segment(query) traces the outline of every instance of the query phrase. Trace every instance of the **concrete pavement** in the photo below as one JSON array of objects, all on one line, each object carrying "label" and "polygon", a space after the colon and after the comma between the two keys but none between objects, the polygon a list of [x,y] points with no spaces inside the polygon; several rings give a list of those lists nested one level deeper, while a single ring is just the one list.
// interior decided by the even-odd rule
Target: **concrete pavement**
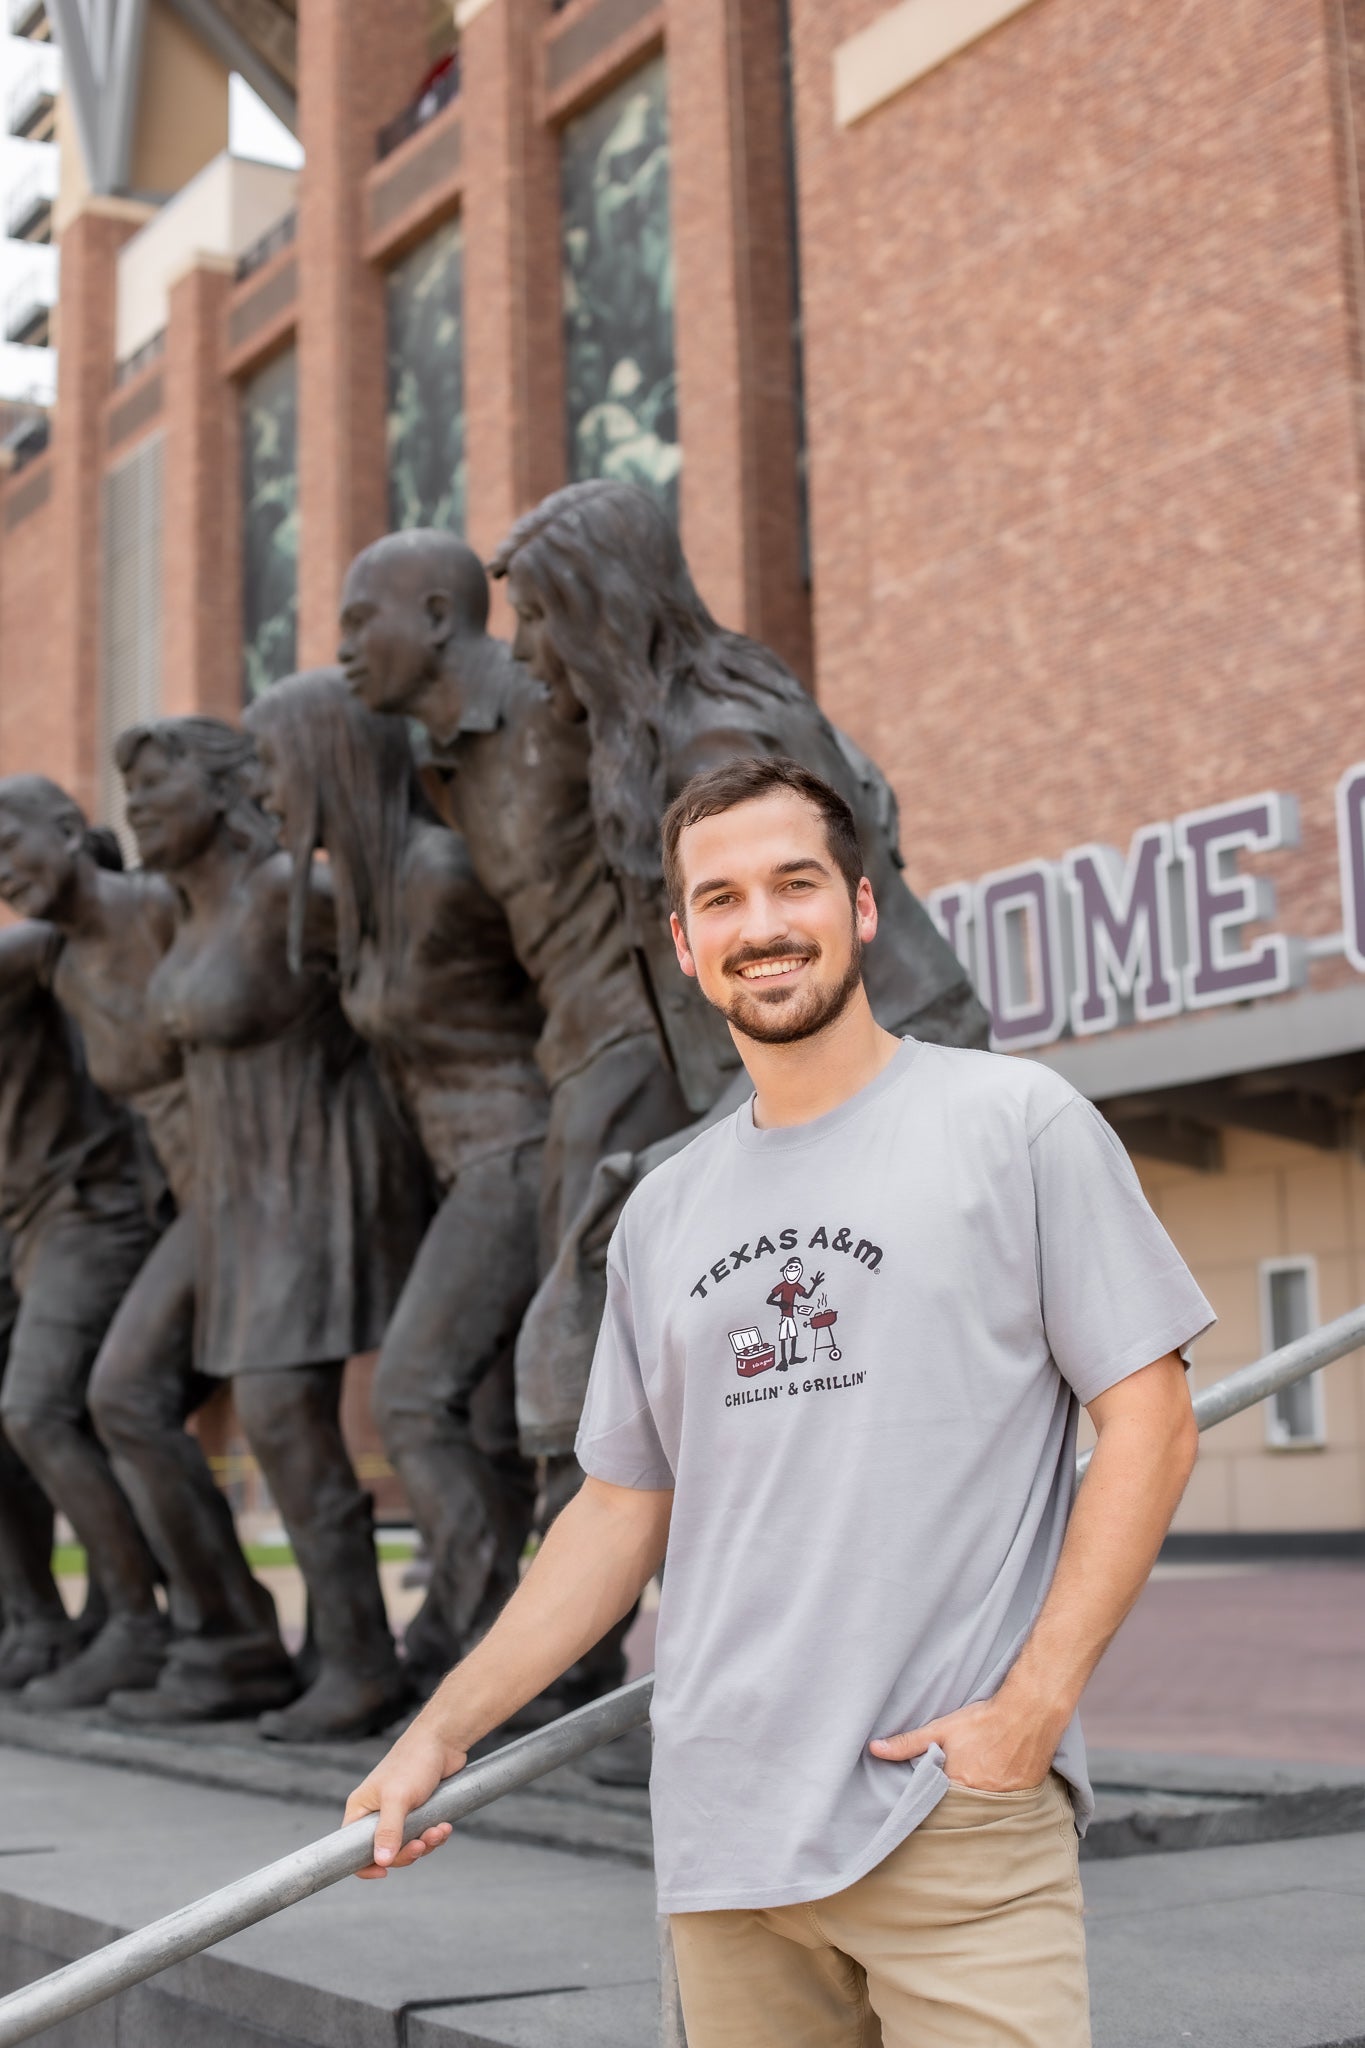
[{"label": "concrete pavement", "polygon": [[[43,2038],[56,2048],[324,2048],[653,2048],[655,1928],[650,1874],[621,1862],[463,1835],[428,1865],[371,1887],[345,1882]],[[1321,2048],[1321,2044],[1365,2044],[1365,1831],[1332,1837],[1089,1863],[1084,1870],[1097,2048]],[[0,1984],[7,1989],[293,1848],[336,1824],[336,1808],[219,1790],[43,1755],[0,1748]]]}]

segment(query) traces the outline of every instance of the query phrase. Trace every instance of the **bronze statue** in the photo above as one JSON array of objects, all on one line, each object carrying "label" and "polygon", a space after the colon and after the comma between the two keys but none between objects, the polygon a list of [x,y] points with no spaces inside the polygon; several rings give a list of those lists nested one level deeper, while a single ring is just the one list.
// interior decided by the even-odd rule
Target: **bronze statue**
[{"label": "bronze statue", "polygon": [[[156,1564],[87,1415],[86,1386],[109,1321],[157,1237],[132,1119],[90,1079],[77,1033],[48,986],[61,938],[47,923],[28,920],[0,931],[0,1224],[9,1236],[17,1306],[0,1393],[0,1423],[10,1446],[77,1533],[109,1617],[84,1650],[67,1620],[41,1539],[50,1526],[23,1484],[0,1487],[0,1552],[7,1630],[5,1681],[37,1706],[73,1704],[91,1684],[100,1698],[110,1685],[153,1685],[165,1656],[167,1625],[156,1600]],[[17,909],[39,900],[41,890],[14,884],[9,860],[23,829],[0,810],[0,887]],[[67,1674],[80,1668],[74,1691]]]},{"label": "bronze statue", "polygon": [[537,1284],[537,1218],[548,1093],[533,1055],[544,1022],[501,913],[476,878],[464,840],[436,820],[421,790],[404,722],[368,711],[335,669],[286,678],[261,696],[246,715],[261,761],[263,802],[280,819],[293,866],[293,958],[296,969],[315,852],[322,850],[335,899],[342,1007],[391,1084],[423,1146],[442,1197],[385,1336],[372,1392],[376,1419],[431,1559],[430,1595],[405,1635],[406,1668],[425,1693],[484,1631],[514,1589],[535,1503],[535,1468],[518,1449],[513,1364],[515,1336]]},{"label": "bronze statue", "polygon": [[42,776],[16,776],[0,781],[0,817],[11,824],[4,893],[17,892],[61,934],[48,979],[53,992],[80,1029],[90,1071],[100,1088],[138,1110],[179,1211],[142,1266],[111,1323],[89,1384],[90,1413],[165,1579],[174,1634],[155,1687],[123,1691],[92,1653],[68,1668],[49,1690],[51,1704],[94,1704],[107,1696],[114,1713],[137,1720],[216,1718],[286,1704],[298,1687],[280,1635],[272,1598],[248,1570],[229,1508],[185,1422],[216,1385],[193,1369],[194,1229],[188,1210],[193,1180],[192,1136],[180,1048],[147,1005],[150,978],[174,938],[178,908],[175,893],[162,876],[123,872],[115,841],[91,828],[71,796]]},{"label": "bronze statue", "polygon": [[[45,1493],[8,1441],[0,1423],[0,1692],[17,1690],[30,1679],[45,1674],[79,1648],[77,1625],[69,1620],[51,1569],[55,1513]],[[13,1285],[9,1239],[0,1229],[0,1387],[3,1383],[11,1337],[18,1317],[19,1301]]]},{"label": "bronze statue", "polygon": [[320,882],[307,893],[299,970],[288,963],[293,870],[264,814],[246,792],[254,767],[253,742],[214,719],[183,716],[136,727],[121,735],[114,750],[127,789],[127,816],[145,865],[172,880],[182,904],[178,931],[149,983],[149,1007],[183,1054],[193,1126],[197,1370],[212,1378],[231,1378],[238,1418],[279,1509],[309,1592],[319,1665],[313,1684],[294,1704],[262,1715],[260,1732],[281,1741],[335,1739],[377,1730],[395,1717],[409,1697],[385,1615],[374,1550],[371,1502],[358,1485],[339,1426],[341,1384],[345,1358],[378,1345],[426,1222],[428,1194],[424,1164],[385,1099],[367,1055],[341,1013],[331,972],[334,949],[330,895]]},{"label": "bronze statue", "polygon": [[[838,788],[853,807],[880,916],[879,938],[867,957],[864,977],[877,1020],[891,1030],[950,1044],[985,1045],[989,1024],[960,963],[904,881],[894,795],[874,764],[826,719],[808,693],[770,650],[716,624],[693,585],[673,524],[653,498],[632,485],[594,479],[557,491],[515,525],[490,566],[495,577],[505,575],[518,624],[513,652],[559,702],[571,693],[584,711],[591,742],[591,801],[598,837],[625,906],[630,934],[675,1068],[693,1114],[706,1120],[730,1106],[747,1087],[725,1023],[679,969],[670,933],[660,857],[660,820],[669,801],[693,774],[734,755],[779,754],[796,758]],[[600,1315],[606,1240],[626,1195],[643,1170],[694,1135],[690,1130],[633,1160],[607,1160],[561,1248],[557,1270],[538,1296],[521,1341],[519,1360],[523,1441],[545,1451],[572,1442]]]},{"label": "bronze statue", "polygon": [[[571,691],[545,688],[487,630],[489,597],[486,573],[471,547],[446,531],[412,530],[388,536],[356,557],[343,585],[339,661],[354,692],[375,712],[409,714],[425,726],[446,817],[464,836],[477,878],[505,915],[516,953],[546,1017],[536,1056],[551,1094],[538,1225],[542,1283],[605,1155],[636,1152],[687,1123],[688,1107],[661,1049],[657,1024],[595,831],[590,801],[588,733]],[[557,1697],[570,1706],[618,1683],[625,1669],[619,1650],[629,1616],[566,1681]],[[551,1517],[582,1482],[569,1437],[548,1443],[531,1439],[522,1426],[522,1450],[548,1453],[545,1500]],[[552,1405],[552,1396],[527,1389],[518,1348],[518,1417],[532,1416]]]},{"label": "bronze statue", "polygon": [[541,1209],[541,1270],[547,1267],[603,1153],[648,1144],[686,1121],[686,1107],[661,1056],[655,1023],[597,841],[590,805],[587,735],[568,692],[558,701],[486,631],[489,586],[474,551],[449,532],[414,530],[389,536],[363,552],[350,567],[343,591],[339,660],[351,687],[373,711],[413,715],[426,727],[453,823],[464,835],[478,880],[505,914],[517,957],[532,983],[546,1021],[536,1052],[551,1098]]}]

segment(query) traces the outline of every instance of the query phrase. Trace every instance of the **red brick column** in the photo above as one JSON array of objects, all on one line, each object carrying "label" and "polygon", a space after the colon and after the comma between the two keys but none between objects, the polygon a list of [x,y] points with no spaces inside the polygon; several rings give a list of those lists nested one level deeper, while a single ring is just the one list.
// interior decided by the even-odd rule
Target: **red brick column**
[{"label": "red brick column", "polygon": [[300,545],[298,659],[302,666],[328,662],[335,650],[337,601],[344,570],[356,551],[386,531],[384,279],[363,257],[362,178],[374,161],[376,130],[411,99],[427,66],[427,0],[300,0],[298,57],[300,136],[307,160],[300,179],[298,368]]},{"label": "red brick column", "polygon": [[462,32],[462,115],[465,170],[465,369],[469,539],[486,556],[519,513],[565,481],[557,141],[539,117],[537,85],[541,30],[549,17],[548,0],[492,0],[469,19]]},{"label": "red brick column", "polygon": [[102,555],[100,485],[104,470],[104,407],[111,385],[114,361],[116,257],[151,209],[93,199],[63,228],[57,397],[52,440],[53,490],[49,530],[57,550],[52,581],[50,730],[66,735],[65,760],[56,763],[49,749],[50,769],[82,804],[93,808],[97,797],[100,708]]},{"label": "red brick column", "polygon": [[225,305],[233,283],[228,265],[200,265],[183,275],[171,287],[165,365],[165,453],[163,573],[163,704],[168,716],[197,712],[234,720],[241,708],[240,475],[235,389],[224,376]]},{"label": "red brick column", "polygon": [[780,0],[667,0],[667,37],[680,428],[683,449],[682,522],[684,543],[701,592],[722,620],[772,644],[804,678],[812,672],[809,604],[801,575],[794,368],[791,335],[792,257],[786,182]]}]

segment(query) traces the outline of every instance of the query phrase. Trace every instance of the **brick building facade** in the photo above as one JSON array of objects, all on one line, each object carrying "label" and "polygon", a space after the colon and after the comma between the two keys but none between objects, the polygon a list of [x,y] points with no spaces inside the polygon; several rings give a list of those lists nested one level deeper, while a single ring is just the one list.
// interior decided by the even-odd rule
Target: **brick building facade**
[{"label": "brick building facade", "polygon": [[[133,704],[234,716],[247,689],[331,656],[339,578],[354,551],[398,520],[448,518],[487,554],[519,512],[572,475],[608,467],[670,495],[701,590],[719,617],[773,643],[895,782],[909,869],[989,988],[1001,1042],[1054,1062],[1106,1108],[1222,1318],[1195,1365],[1201,1383],[1365,1299],[1365,1000],[1339,868],[1362,809],[1353,785],[1340,828],[1333,790],[1365,748],[1352,713],[1365,650],[1360,157],[1365,27],[1363,0],[1244,0],[1221,10],[1095,0],[461,0],[454,58],[425,0],[261,0],[281,30],[267,54],[290,93],[305,166],[253,183],[206,117],[165,201],[63,178],[59,389],[50,449],[0,485],[0,770],[42,768],[106,811],[105,738]],[[1276,1532],[1365,1541],[1365,1363],[1347,1358],[1278,1410],[1245,1415],[1210,1438],[1178,1526],[1213,1536]],[[1238,873],[1274,884],[1276,902],[1237,899]],[[1066,866],[1069,851],[1110,846],[1123,860]],[[213,102],[225,61],[193,84]]]}]

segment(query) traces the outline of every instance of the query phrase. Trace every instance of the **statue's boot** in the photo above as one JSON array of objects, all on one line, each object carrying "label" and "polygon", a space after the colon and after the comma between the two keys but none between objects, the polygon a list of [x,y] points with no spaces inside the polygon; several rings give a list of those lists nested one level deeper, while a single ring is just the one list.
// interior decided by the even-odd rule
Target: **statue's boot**
[{"label": "statue's boot", "polygon": [[81,1646],[76,1623],[44,1616],[10,1623],[0,1634],[0,1691],[17,1692],[30,1682],[55,1671],[76,1655]]},{"label": "statue's boot", "polygon": [[121,1720],[143,1725],[217,1721],[249,1717],[289,1704],[301,1690],[295,1665],[284,1650],[274,1620],[272,1602],[271,1625],[254,1637],[239,1635],[229,1638],[178,1637],[174,1640],[155,1685],[151,1689],[113,1693],[106,1703],[109,1711]]},{"label": "statue's boot", "polygon": [[95,1638],[68,1663],[26,1685],[21,1695],[23,1706],[53,1710],[100,1705],[114,1692],[155,1687],[166,1657],[170,1636],[169,1624],[162,1614],[114,1614]]},{"label": "statue's boot", "polygon": [[0,1690],[14,1691],[73,1657],[82,1645],[78,1625],[68,1619],[51,1567],[54,1527],[53,1509],[47,1497],[0,1428],[0,1623]]}]

